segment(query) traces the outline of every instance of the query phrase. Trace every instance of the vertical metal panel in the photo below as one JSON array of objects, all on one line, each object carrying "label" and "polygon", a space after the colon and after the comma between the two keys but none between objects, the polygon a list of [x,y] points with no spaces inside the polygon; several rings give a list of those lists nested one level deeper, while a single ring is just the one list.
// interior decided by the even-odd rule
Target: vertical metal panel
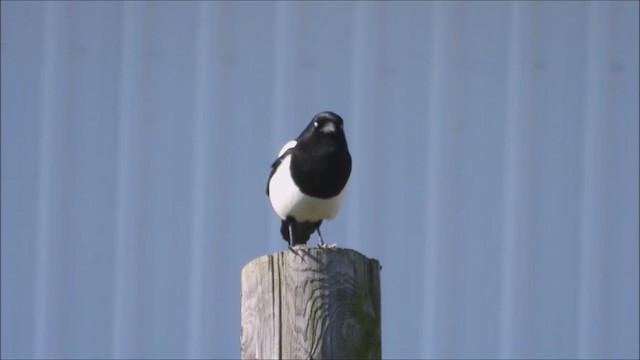
[{"label": "vertical metal panel", "polygon": [[451,72],[448,67],[449,59],[448,25],[451,21],[451,3],[441,2],[434,2],[430,19],[433,24],[431,42],[431,61],[428,98],[429,107],[427,115],[428,128],[427,137],[427,179],[425,224],[427,228],[425,260],[426,264],[425,275],[425,312],[423,319],[425,331],[425,342],[422,349],[427,357],[436,357],[440,354],[450,353],[451,325],[443,319],[450,309],[450,288],[446,281],[451,264],[451,253],[446,234],[448,230],[447,211],[449,203],[443,198],[451,193],[445,190],[444,176],[437,176],[448,171],[446,167],[451,162],[446,158],[448,154],[443,149],[448,137],[447,124],[448,111],[447,102],[447,79]]},{"label": "vertical metal panel", "polygon": [[[2,103],[0,107],[2,128],[1,134],[1,195],[2,207],[0,228],[2,243],[0,266],[2,289],[1,308],[2,344],[13,344],[11,354],[17,357],[27,357],[33,355],[35,327],[36,321],[34,316],[36,287],[35,245],[38,232],[34,222],[35,215],[38,211],[37,195],[40,182],[38,175],[39,153],[41,106],[20,107],[21,99],[30,99],[35,103],[41,103],[42,95],[40,66],[24,67],[20,65],[25,58],[42,58],[43,10],[23,3],[14,7],[6,7],[2,4],[1,32],[5,34],[11,29],[30,19],[38,19],[22,32],[23,41],[1,41],[1,89]],[[21,83],[20,88],[10,85],[16,83]],[[11,204],[11,213],[7,209],[6,204]]]},{"label": "vertical metal panel", "polygon": [[534,145],[532,167],[534,177],[531,222],[532,226],[531,257],[532,275],[530,283],[534,304],[527,309],[530,316],[529,341],[533,357],[546,357],[553,356],[568,357],[575,353],[576,345],[575,331],[578,275],[577,270],[578,266],[576,244],[563,239],[577,239],[579,226],[579,186],[574,185],[580,183],[580,136],[575,133],[582,125],[583,111],[584,65],[584,32],[586,28],[586,4],[577,6],[562,2],[556,9],[541,3],[532,7],[534,34],[532,53],[534,60],[532,95],[535,106],[532,111],[534,124],[531,135]]},{"label": "vertical metal panel", "polygon": [[[352,174],[350,179],[348,196],[350,200],[342,212],[348,214],[347,229],[345,239],[355,248],[366,246],[363,242],[375,244],[379,212],[366,210],[372,208],[374,199],[376,195],[375,186],[379,179],[374,157],[384,148],[380,146],[371,146],[377,138],[377,132],[382,130],[380,124],[378,104],[372,104],[370,99],[375,97],[377,89],[374,85],[377,79],[378,73],[376,69],[381,55],[378,38],[380,31],[376,26],[379,22],[381,3],[371,6],[361,2],[353,2],[353,24],[352,31],[349,71],[350,91],[347,96],[350,100],[348,114],[353,118],[363,119],[359,121],[351,121],[346,125],[346,129],[353,160]],[[354,188],[354,183],[363,184]]]},{"label": "vertical metal panel", "polygon": [[139,105],[142,101],[140,80],[142,76],[143,45],[142,38],[142,29],[144,25],[141,16],[143,9],[143,3],[133,2],[120,3],[121,9],[121,28],[120,69],[117,75],[120,82],[117,94],[119,99],[118,108],[119,112],[116,121],[118,131],[117,144],[117,162],[115,168],[117,179],[115,186],[116,194],[116,219],[115,223],[116,231],[114,242],[114,277],[113,320],[111,337],[113,341],[111,356],[118,358],[139,356],[139,349],[134,348],[139,342],[137,335],[142,331],[135,306],[139,295],[137,291],[139,278],[136,265],[142,255],[137,244],[140,207],[140,193],[134,186],[140,161],[140,155],[137,149],[142,130],[139,125],[140,109]]},{"label": "vertical metal panel", "polygon": [[211,95],[211,67],[209,66],[213,61],[210,48],[213,37],[208,25],[214,23],[213,3],[207,2],[200,2],[196,10],[198,15],[195,25],[197,30],[196,37],[197,48],[194,58],[195,73],[194,110],[194,116],[192,158],[192,176],[191,199],[192,207],[191,220],[189,284],[188,333],[187,339],[188,343],[187,352],[188,357],[193,358],[199,356],[199,351],[206,343],[206,335],[212,336],[211,332],[206,330],[206,323],[201,311],[206,307],[209,298],[205,297],[204,286],[207,273],[206,269],[207,241],[206,215],[214,215],[210,218],[213,222],[219,215],[207,211],[205,200],[216,201],[201,195],[206,193],[207,186],[215,186],[215,178],[207,178],[207,162],[210,145],[209,136],[213,131],[209,128],[207,118],[211,113],[208,98],[213,101],[216,97]]},{"label": "vertical metal panel", "polygon": [[531,92],[533,63],[530,46],[532,26],[529,14],[531,3],[514,2],[510,5],[508,50],[507,59],[508,63],[507,72],[508,80],[505,101],[506,114],[503,180],[504,192],[502,199],[503,217],[502,222],[501,277],[501,286],[499,326],[500,341],[499,354],[501,358],[509,358],[526,357],[531,350],[527,342],[530,320],[527,310],[530,305],[531,291],[528,285],[531,281],[530,266],[528,256],[532,240],[530,224],[527,220],[531,217],[532,187],[534,180],[531,167],[533,146],[531,134],[533,126]]},{"label": "vertical metal panel", "polygon": [[609,36],[606,16],[607,4],[595,2],[589,5],[587,44],[588,50],[586,73],[586,105],[584,134],[582,198],[580,264],[581,279],[580,279],[578,340],[580,357],[603,356],[604,322],[604,270],[603,257],[607,235],[605,226],[606,214],[606,202],[603,189],[606,185],[606,147],[605,138],[599,135],[607,132],[607,119],[603,100],[606,89],[606,40]]},{"label": "vertical metal panel", "polygon": [[638,357],[638,2],[489,2],[467,3],[437,2],[2,2],[2,357],[231,358],[239,356],[239,269],[253,257],[285,248],[264,192],[269,166],[283,142],[297,135],[316,112],[331,109],[343,115],[354,162],[349,194],[339,217],[322,225],[326,239],[379,259],[382,264],[383,357],[426,358]]},{"label": "vertical metal panel", "polygon": [[53,187],[60,184],[56,181],[59,167],[53,167],[60,160],[54,158],[60,153],[56,143],[61,141],[60,101],[53,98],[59,94],[55,86],[61,83],[55,77],[66,68],[60,62],[61,55],[59,49],[63,47],[58,43],[62,37],[57,33],[61,31],[61,7],[52,2],[47,4],[44,10],[43,44],[42,78],[42,107],[39,145],[40,149],[38,162],[38,207],[36,229],[35,261],[36,271],[34,284],[35,292],[33,356],[39,358],[45,357],[50,353],[56,352],[52,344],[59,342],[53,329],[57,327],[53,319],[57,295],[52,288],[58,280],[56,276],[60,269],[60,263],[55,263],[58,247],[51,244],[56,240],[58,233],[56,226],[59,222],[59,218],[55,219],[60,213],[60,209],[54,207],[55,195],[59,192]]},{"label": "vertical metal panel", "polygon": [[[637,15],[640,3],[621,3],[620,6],[609,6],[605,13],[610,28],[607,40],[610,46],[607,58],[606,74],[607,88],[611,90],[602,99],[607,113],[606,117],[608,121],[605,139],[600,141],[606,143],[606,187],[597,190],[603,192],[606,199],[606,245],[603,252],[605,281],[603,289],[605,309],[604,323],[606,328],[602,353],[606,353],[605,357],[638,357],[640,345],[637,340],[640,336],[640,324],[629,319],[639,319],[639,287],[635,285],[639,283],[638,259],[640,240],[638,221],[640,216],[639,205],[639,155],[638,142],[640,111],[638,104],[640,93],[638,83],[631,80],[640,78],[639,69],[640,42],[635,40],[640,32]],[[635,346],[629,345],[635,341]],[[617,292],[621,296],[614,296]]]}]

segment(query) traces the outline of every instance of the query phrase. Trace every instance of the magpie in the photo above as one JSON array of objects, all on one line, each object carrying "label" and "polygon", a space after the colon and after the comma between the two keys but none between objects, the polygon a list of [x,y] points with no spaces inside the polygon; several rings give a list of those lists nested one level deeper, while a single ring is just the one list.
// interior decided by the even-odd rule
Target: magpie
[{"label": "magpie", "polygon": [[283,239],[289,243],[289,247],[306,244],[312,234],[317,231],[320,238],[320,246],[325,246],[319,227],[325,219],[332,219],[336,216],[344,196],[351,171],[352,162],[343,128],[343,119],[333,112],[327,111],[315,115],[303,132],[294,140],[287,142],[281,150],[272,166],[267,184],[266,193],[274,210],[282,221],[280,231]]}]

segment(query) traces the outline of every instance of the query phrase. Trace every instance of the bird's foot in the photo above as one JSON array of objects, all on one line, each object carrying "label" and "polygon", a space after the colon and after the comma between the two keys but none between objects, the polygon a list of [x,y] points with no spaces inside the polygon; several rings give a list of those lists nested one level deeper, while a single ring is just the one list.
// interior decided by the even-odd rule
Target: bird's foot
[{"label": "bird's foot", "polygon": [[327,244],[323,242],[325,241],[322,241],[318,243],[317,247],[323,249],[335,249],[337,248],[337,244],[336,243],[332,244]]},{"label": "bird's foot", "polygon": [[296,245],[292,245],[288,246],[288,249],[296,256],[300,257],[302,261],[304,261],[304,257],[302,254],[301,256],[302,252],[301,250],[303,250],[307,248],[307,246],[303,244],[300,244]]}]

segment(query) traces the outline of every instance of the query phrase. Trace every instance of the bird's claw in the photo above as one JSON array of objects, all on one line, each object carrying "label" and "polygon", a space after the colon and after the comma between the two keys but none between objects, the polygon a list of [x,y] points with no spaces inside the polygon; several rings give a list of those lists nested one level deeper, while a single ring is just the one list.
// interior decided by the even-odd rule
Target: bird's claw
[{"label": "bird's claw", "polygon": [[304,256],[297,250],[304,250],[306,247],[306,245],[301,245],[300,244],[296,245],[288,246],[288,250],[289,250],[296,256],[300,257],[303,262],[304,262]]},{"label": "bird's claw", "polygon": [[337,248],[337,244],[336,243],[332,244],[327,244],[323,242],[319,243],[318,243],[317,247],[323,249],[335,249]]}]

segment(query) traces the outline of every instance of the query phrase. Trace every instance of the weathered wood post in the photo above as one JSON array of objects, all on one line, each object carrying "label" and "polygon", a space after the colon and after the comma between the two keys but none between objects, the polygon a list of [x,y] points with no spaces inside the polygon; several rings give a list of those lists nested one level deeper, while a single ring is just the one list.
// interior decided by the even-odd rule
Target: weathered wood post
[{"label": "weathered wood post", "polygon": [[354,250],[346,249],[299,248],[294,251],[287,250],[255,259],[244,266],[241,277],[241,358],[246,359],[324,359],[347,358],[368,359],[381,358],[380,283],[379,275],[380,267],[378,260],[367,258]]}]

